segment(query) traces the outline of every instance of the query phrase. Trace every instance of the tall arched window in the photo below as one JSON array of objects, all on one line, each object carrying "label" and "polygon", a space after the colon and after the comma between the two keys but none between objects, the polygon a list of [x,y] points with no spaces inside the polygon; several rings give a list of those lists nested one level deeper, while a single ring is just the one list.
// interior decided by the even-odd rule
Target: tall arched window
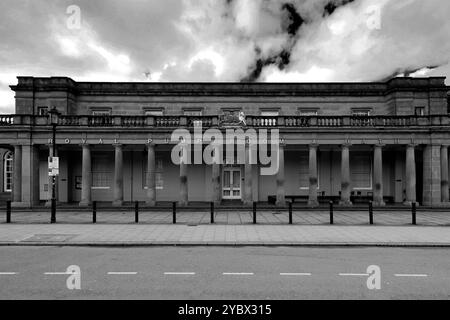
[{"label": "tall arched window", "polygon": [[5,153],[4,158],[4,192],[11,192],[12,190],[13,176],[13,153],[9,151]]}]

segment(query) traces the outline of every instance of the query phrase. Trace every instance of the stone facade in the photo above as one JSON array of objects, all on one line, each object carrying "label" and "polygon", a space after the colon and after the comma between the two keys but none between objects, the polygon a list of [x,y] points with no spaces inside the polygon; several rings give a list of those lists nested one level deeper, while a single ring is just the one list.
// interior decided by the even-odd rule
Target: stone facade
[{"label": "stone facade", "polygon": [[[128,201],[142,201],[151,206],[162,201],[178,201],[183,207],[194,201],[221,203],[227,200],[249,205],[255,201],[272,201],[280,207],[290,200],[301,201],[312,207],[331,200],[347,206],[354,202],[374,200],[374,205],[383,206],[387,202],[410,204],[415,201],[427,206],[448,205],[448,147],[450,139],[446,78],[397,78],[381,83],[109,83],[76,82],[66,77],[39,78],[18,76],[18,84],[11,86],[16,95],[16,114],[0,117],[0,146],[14,151],[14,188],[12,198],[16,206],[34,206],[49,200],[50,185],[47,169],[47,158],[50,154],[52,130],[47,113],[54,106],[60,114],[57,127],[57,152],[60,159],[60,174],[57,180],[57,197],[59,202],[75,202],[86,207],[94,201],[107,201],[119,206]],[[213,128],[225,133],[227,128],[256,129],[278,129],[280,134],[279,169],[273,176],[260,175],[260,165],[250,163],[248,151],[241,164],[229,165],[222,162],[210,165],[174,164],[169,157],[175,142],[171,142],[171,132],[180,127],[192,132],[200,123],[203,129]]]}]

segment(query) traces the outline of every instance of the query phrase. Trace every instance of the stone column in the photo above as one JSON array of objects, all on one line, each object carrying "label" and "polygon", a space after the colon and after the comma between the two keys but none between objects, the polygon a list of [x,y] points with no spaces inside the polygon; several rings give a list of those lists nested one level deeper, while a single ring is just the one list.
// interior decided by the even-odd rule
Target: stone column
[{"label": "stone column", "polygon": [[351,144],[347,143],[342,145],[341,164],[341,198],[340,205],[347,206],[351,206],[352,204],[350,197],[350,184],[351,186],[350,177],[350,169],[349,156],[350,158],[349,149],[350,145]]},{"label": "stone column", "polygon": [[[179,205],[182,206],[187,206],[188,204],[188,178],[187,165],[188,164],[183,161],[184,156],[181,157],[180,168],[180,194]],[[182,150],[183,155],[186,151],[187,153],[187,149],[185,146]]]},{"label": "stone column", "polygon": [[425,146],[423,153],[423,205],[428,206],[441,206],[441,158],[441,145],[434,144],[430,144]]},{"label": "stone column", "polygon": [[146,178],[147,192],[147,197],[146,204],[149,206],[156,206],[156,182],[155,178],[156,172],[156,165],[155,148],[154,144],[150,143],[147,146],[147,174]]},{"label": "stone column", "polygon": [[91,157],[91,152],[90,145],[86,144],[82,144],[82,181],[81,200],[79,204],[81,206],[89,206],[91,203],[91,194],[92,180]]},{"label": "stone column", "polygon": [[317,153],[318,145],[316,144],[311,144],[309,147],[309,195],[308,206],[311,207],[315,207],[319,206],[319,204],[317,194],[318,181],[317,158]]},{"label": "stone column", "polygon": [[444,204],[448,204],[449,202],[449,172],[448,151],[448,145],[443,145],[441,148],[441,200]]},{"label": "stone column", "polygon": [[277,183],[277,192],[276,205],[279,207],[284,207],[286,206],[285,195],[285,185],[284,187],[285,181],[284,159],[284,144],[280,142],[278,146],[278,169],[276,181]]},{"label": "stone column", "polygon": [[15,145],[14,147],[14,151],[13,178],[13,194],[12,201],[17,204],[21,202],[22,200],[22,146],[20,145]]},{"label": "stone column", "polygon": [[32,207],[39,204],[40,197],[39,178],[39,148],[35,145],[22,145],[22,162],[21,179],[22,177],[21,185],[22,189],[21,194],[22,198],[20,203],[15,204],[16,206],[25,207]]},{"label": "stone column", "polygon": [[246,143],[245,148],[245,155],[244,176],[245,183],[244,192],[244,204],[247,205],[251,205],[253,201],[252,190],[252,165],[250,162],[250,150],[249,145],[250,144]]},{"label": "stone column", "polygon": [[406,200],[403,204],[410,206],[414,202],[416,202],[416,176],[415,153],[415,144],[408,144],[406,150]]},{"label": "stone column", "polygon": [[115,149],[115,160],[114,183],[114,198],[113,205],[116,206],[122,206],[123,204],[123,199],[124,195],[123,188],[123,148],[121,144],[116,144],[114,145]]},{"label": "stone column", "polygon": [[382,156],[382,152],[383,144],[376,144],[374,147],[374,160],[373,181],[374,187],[373,192],[374,190],[373,205],[376,206],[385,206],[383,191],[383,175]]}]

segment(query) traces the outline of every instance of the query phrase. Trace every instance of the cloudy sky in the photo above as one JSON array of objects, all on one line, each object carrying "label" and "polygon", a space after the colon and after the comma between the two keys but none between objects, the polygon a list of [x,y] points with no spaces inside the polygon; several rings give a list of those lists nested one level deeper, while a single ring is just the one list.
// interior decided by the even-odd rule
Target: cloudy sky
[{"label": "cloudy sky", "polygon": [[422,76],[450,76],[450,0],[127,0],[0,0],[0,113],[14,113],[14,96],[8,86],[17,82],[16,75],[39,76],[68,76],[79,81],[242,81],[277,82],[356,81],[378,81],[397,75]]}]

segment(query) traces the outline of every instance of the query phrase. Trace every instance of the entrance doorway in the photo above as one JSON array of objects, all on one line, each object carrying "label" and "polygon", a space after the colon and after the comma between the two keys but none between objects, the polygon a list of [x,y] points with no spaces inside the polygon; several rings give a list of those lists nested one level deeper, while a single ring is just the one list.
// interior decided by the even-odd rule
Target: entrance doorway
[{"label": "entrance doorway", "polygon": [[223,173],[223,177],[222,198],[225,199],[241,199],[241,168],[237,167],[224,167]]}]

